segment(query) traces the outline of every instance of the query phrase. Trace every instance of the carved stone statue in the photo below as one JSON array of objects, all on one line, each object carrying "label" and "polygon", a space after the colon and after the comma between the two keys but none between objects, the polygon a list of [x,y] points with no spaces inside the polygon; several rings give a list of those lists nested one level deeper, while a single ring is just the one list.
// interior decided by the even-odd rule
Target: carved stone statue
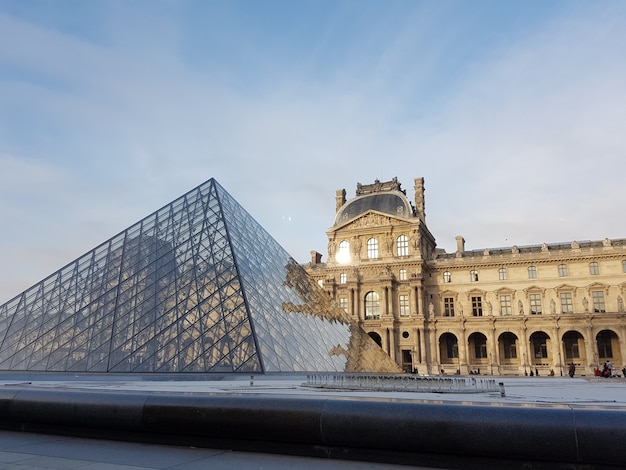
[{"label": "carved stone statue", "polygon": [[618,312],[623,313],[624,311],[624,303],[622,298],[619,294],[617,298]]},{"label": "carved stone statue", "polygon": [[551,299],[550,304],[550,310],[551,314],[556,314],[556,305],[554,299]]},{"label": "carved stone statue", "polygon": [[487,301],[487,305],[488,313],[489,315],[493,315],[493,310],[492,303],[489,301]]},{"label": "carved stone statue", "polygon": [[585,296],[582,301],[585,313],[588,313],[589,311],[589,303],[587,298]]},{"label": "carved stone statue", "polygon": [[518,311],[519,315],[524,315],[524,309],[523,304],[521,300],[518,300]]},{"label": "carved stone statue", "polygon": [[431,301],[428,308],[429,316],[429,317],[433,318],[435,315],[435,308],[433,303]]}]

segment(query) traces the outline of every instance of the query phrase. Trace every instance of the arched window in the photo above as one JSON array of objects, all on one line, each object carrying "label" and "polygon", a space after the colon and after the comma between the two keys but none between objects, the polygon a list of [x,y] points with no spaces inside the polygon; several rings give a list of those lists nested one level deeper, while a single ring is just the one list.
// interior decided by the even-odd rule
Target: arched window
[{"label": "arched window", "polygon": [[344,240],[339,243],[339,247],[335,258],[337,262],[341,264],[345,264],[349,263],[351,259],[350,254],[350,243],[346,240]]},{"label": "arched window", "polygon": [[397,238],[396,242],[397,246],[397,256],[408,256],[409,254],[409,248],[408,239],[405,235],[401,235]]},{"label": "arched window", "polygon": [[367,242],[367,248],[368,258],[370,259],[374,259],[378,258],[378,242],[376,238],[370,238]]},{"label": "arched window", "polygon": [[375,292],[368,292],[365,296],[365,320],[374,319],[380,319],[380,304],[379,295]]}]

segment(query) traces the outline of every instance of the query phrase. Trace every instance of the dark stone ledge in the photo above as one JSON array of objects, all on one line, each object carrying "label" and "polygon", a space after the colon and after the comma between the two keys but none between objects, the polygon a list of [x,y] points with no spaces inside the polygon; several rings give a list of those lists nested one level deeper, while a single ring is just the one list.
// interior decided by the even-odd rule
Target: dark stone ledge
[{"label": "dark stone ledge", "polygon": [[410,464],[464,468],[506,467],[511,468],[608,468],[625,466],[621,446],[626,440],[626,409],[577,408],[566,406],[533,406],[429,403],[406,400],[330,398],[316,396],[230,395],[90,391],[5,387],[0,389],[0,426],[6,429],[69,434],[115,439],[131,439],[168,444],[231,448],[246,450]]}]

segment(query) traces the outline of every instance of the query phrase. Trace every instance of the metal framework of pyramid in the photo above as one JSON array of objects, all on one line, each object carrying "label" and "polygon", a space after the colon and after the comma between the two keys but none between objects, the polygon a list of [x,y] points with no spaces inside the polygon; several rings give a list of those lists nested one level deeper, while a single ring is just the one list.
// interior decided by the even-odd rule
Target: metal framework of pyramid
[{"label": "metal framework of pyramid", "polygon": [[377,372],[399,372],[398,366],[342,310],[331,305],[328,297],[289,255],[215,180],[211,179],[125,230],[69,264],[0,307],[0,370],[29,371],[141,373],[146,372],[294,372],[298,371]]}]

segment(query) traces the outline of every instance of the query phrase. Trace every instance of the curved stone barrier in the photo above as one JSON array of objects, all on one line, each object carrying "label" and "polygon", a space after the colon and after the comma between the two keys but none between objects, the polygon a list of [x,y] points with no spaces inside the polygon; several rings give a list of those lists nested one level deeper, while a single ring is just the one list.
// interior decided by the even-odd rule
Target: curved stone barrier
[{"label": "curved stone barrier", "polygon": [[620,452],[602,452],[608,447],[614,448],[626,441],[626,410],[616,409],[577,408],[568,406],[520,406],[414,402],[407,400],[332,398],[314,396],[212,395],[164,393],[108,392],[5,387],[0,390],[0,424],[3,428],[37,432],[57,432],[113,438],[132,438],[164,443],[226,447],[338,458],[361,459],[425,465],[462,463],[464,468],[483,467],[491,462],[505,462],[513,468],[535,468],[539,464],[551,469],[562,463],[565,468],[582,468],[586,466],[623,466],[625,460]]}]

